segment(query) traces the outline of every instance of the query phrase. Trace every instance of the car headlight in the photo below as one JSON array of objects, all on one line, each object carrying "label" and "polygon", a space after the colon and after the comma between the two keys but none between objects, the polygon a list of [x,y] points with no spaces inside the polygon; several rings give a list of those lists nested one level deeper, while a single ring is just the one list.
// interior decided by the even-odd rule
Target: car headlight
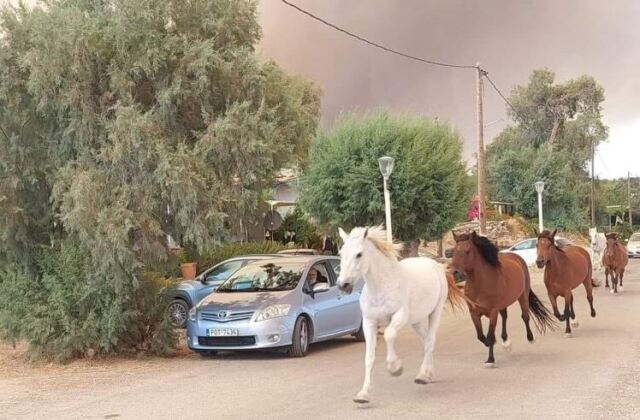
[{"label": "car headlight", "polygon": [[195,306],[194,306],[189,310],[188,317],[190,321],[195,322],[197,318],[197,311]]},{"label": "car headlight", "polygon": [[260,312],[255,321],[261,321],[268,320],[274,318],[285,316],[290,312],[291,305],[287,304],[275,304],[277,305],[272,305],[265,308]]}]

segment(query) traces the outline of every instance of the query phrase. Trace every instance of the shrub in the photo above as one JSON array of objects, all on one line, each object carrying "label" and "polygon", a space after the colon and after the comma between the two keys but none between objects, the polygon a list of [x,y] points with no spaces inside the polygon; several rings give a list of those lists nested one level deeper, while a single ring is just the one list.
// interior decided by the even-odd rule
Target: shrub
[{"label": "shrub", "polygon": [[261,242],[252,242],[243,244],[237,243],[230,244],[219,247],[208,253],[204,253],[196,258],[198,265],[198,272],[203,271],[220,262],[233,257],[252,254],[271,254],[287,248],[284,245],[278,242],[263,241]]},{"label": "shrub", "polygon": [[23,268],[13,265],[0,271],[0,330],[5,334],[3,338],[14,342],[23,339],[28,342],[32,358],[48,358],[60,360],[96,354],[137,352],[142,351],[158,354],[165,354],[175,346],[176,337],[164,317],[165,300],[162,292],[162,285],[144,275],[128,284],[114,284],[102,275],[93,272],[89,254],[74,243],[67,241],[58,249],[46,249],[38,260],[36,274],[30,274]]}]

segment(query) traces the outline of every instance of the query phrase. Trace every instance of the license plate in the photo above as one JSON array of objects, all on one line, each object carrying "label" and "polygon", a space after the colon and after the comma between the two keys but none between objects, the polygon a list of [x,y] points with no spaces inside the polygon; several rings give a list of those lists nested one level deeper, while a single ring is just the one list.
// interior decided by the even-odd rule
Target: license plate
[{"label": "license plate", "polygon": [[207,332],[209,337],[219,337],[238,336],[238,329],[236,328],[216,328],[212,329],[208,329]]}]

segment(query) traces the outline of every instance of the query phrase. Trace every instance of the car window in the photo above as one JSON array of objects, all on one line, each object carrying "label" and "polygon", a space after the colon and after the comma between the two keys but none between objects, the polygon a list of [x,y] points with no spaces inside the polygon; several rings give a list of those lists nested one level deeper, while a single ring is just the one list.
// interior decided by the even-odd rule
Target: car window
[{"label": "car window", "polygon": [[330,260],[329,263],[331,266],[335,274],[336,280],[338,276],[339,277],[341,267],[340,264],[340,260]]},{"label": "car window", "polygon": [[261,262],[254,262],[247,265],[231,275],[217,290],[217,292],[244,292],[267,291],[282,291],[295,289],[299,282],[305,267],[304,263],[297,263],[285,262],[281,263]]},{"label": "car window", "polygon": [[317,273],[317,278],[316,282],[319,283],[323,282],[328,283],[331,287],[332,283],[332,280],[328,273],[327,268],[324,263],[315,263],[309,270],[307,277],[307,286],[310,286],[312,272],[314,269]]},{"label": "car window", "polygon": [[522,250],[531,249],[536,247],[536,241],[534,240],[527,240],[513,247],[513,250]]},{"label": "car window", "polygon": [[246,261],[240,260],[237,260],[224,263],[216,267],[206,275],[206,282],[217,283],[222,282],[243,266]]},{"label": "car window", "polygon": [[640,242],[640,233],[634,233],[629,239],[629,241],[638,242]]}]

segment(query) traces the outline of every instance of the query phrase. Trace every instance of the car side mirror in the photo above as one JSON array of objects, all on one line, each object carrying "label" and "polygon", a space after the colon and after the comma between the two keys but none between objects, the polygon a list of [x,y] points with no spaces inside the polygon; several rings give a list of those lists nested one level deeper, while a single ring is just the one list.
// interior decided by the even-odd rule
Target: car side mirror
[{"label": "car side mirror", "polygon": [[320,293],[329,291],[329,287],[328,283],[327,283],[321,282],[323,283],[318,283],[314,284],[313,289],[313,293]]}]

